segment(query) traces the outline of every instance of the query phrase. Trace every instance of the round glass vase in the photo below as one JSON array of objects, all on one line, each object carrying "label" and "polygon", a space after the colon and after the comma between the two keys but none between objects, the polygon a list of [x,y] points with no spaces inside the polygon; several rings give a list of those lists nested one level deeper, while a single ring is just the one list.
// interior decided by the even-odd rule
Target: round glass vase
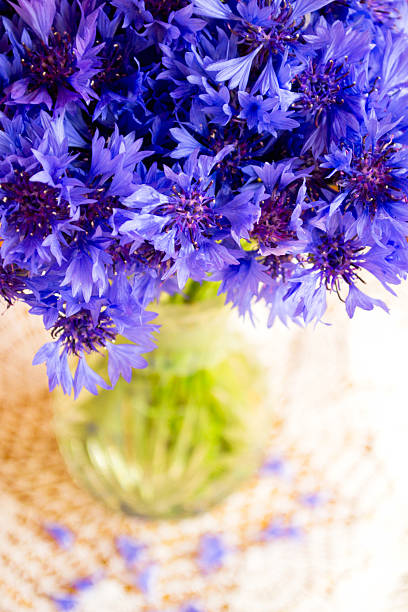
[{"label": "round glass vase", "polygon": [[77,401],[59,398],[56,402],[55,426],[59,447],[73,478],[111,509],[146,518],[179,518],[205,511],[224,498],[255,472],[260,463],[267,439],[269,416],[264,370],[256,361],[239,322],[218,299],[190,304],[166,304],[158,308],[160,329],[157,349],[147,356],[149,363],[147,369],[135,371],[130,385],[121,379],[113,390],[103,391],[96,397],[84,392]]}]

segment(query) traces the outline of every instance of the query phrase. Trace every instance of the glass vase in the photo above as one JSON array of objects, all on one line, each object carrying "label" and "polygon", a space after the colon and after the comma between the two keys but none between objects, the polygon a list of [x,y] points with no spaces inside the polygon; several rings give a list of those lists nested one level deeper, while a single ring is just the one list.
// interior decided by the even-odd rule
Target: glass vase
[{"label": "glass vase", "polygon": [[60,449],[73,478],[113,510],[148,518],[179,518],[205,511],[223,499],[253,473],[259,465],[267,439],[270,416],[263,368],[257,361],[237,319],[216,299],[190,304],[167,304],[159,308],[158,348],[148,356],[149,366],[143,370],[135,371],[130,385],[121,379],[113,390],[103,391],[97,397],[84,393],[77,401],[60,399],[56,402],[55,427]]}]

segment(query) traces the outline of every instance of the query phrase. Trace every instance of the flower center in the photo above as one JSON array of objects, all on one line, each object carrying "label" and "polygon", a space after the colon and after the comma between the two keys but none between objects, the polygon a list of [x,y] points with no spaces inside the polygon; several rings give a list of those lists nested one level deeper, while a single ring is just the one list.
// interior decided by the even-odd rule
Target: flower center
[{"label": "flower center", "polygon": [[14,226],[16,232],[23,236],[35,236],[41,239],[51,233],[55,222],[63,219],[68,216],[67,204],[60,200],[58,190],[41,182],[31,181],[28,172],[15,170],[15,181],[2,183],[0,189],[4,193],[1,197],[0,209],[5,210],[8,225]]},{"label": "flower center", "polygon": [[280,280],[284,283],[288,275],[288,266],[292,263],[293,259],[293,255],[282,255],[278,256],[273,254],[270,254],[262,260],[262,264],[266,267],[267,271],[271,278],[275,280]]},{"label": "flower center", "polygon": [[92,233],[96,226],[101,225],[106,225],[106,221],[110,218],[115,208],[121,208],[122,206],[117,196],[106,195],[106,191],[105,187],[89,190],[87,196],[92,201],[87,203],[82,207],[80,221],[80,226],[88,232],[86,233]]},{"label": "flower center", "polygon": [[332,59],[325,65],[318,65],[314,63],[309,64],[308,68],[295,78],[295,90],[301,97],[295,102],[294,106],[300,113],[315,117],[314,121],[317,127],[321,114],[334,105],[341,105],[345,102],[342,96],[342,91],[352,85],[345,85],[345,80],[349,73],[345,68],[343,64],[336,65]]},{"label": "flower center", "polygon": [[393,6],[395,4],[395,0],[360,0],[361,5],[366,5],[368,9],[376,20],[381,23],[387,23],[391,21],[400,17],[398,9]]},{"label": "flower center", "polygon": [[233,149],[217,166],[220,175],[223,180],[231,181],[234,186],[240,186],[244,181],[241,169],[242,165],[255,159],[262,153],[265,145],[262,136],[254,135],[249,139],[244,137],[245,131],[245,122],[238,119],[234,119],[225,126],[216,128],[210,132],[208,145],[215,155],[221,151],[225,146],[234,145]]},{"label": "flower center", "polygon": [[106,342],[113,340],[116,336],[116,328],[111,318],[104,313],[100,313],[96,326],[89,311],[82,309],[77,313],[69,317],[61,314],[54,325],[51,333],[53,338],[58,338],[68,353],[78,356],[83,351],[90,353],[106,346]]},{"label": "flower center", "polygon": [[3,266],[0,262],[0,296],[5,300],[8,305],[11,305],[17,298],[19,293],[23,291],[25,287],[22,272],[17,269],[15,265],[11,264],[12,265]]},{"label": "flower center", "polygon": [[170,13],[186,6],[187,2],[183,0],[147,0],[145,3],[146,8],[157,20],[167,21]]},{"label": "flower center", "polygon": [[340,287],[339,283],[342,278],[350,285],[358,276],[357,271],[359,267],[358,262],[359,256],[363,248],[357,247],[355,241],[351,240],[345,240],[344,235],[341,231],[334,235],[329,235],[325,234],[321,236],[314,253],[309,255],[307,262],[313,264],[313,269],[320,271],[322,280],[328,290],[335,290],[339,295]]},{"label": "flower center", "polygon": [[175,227],[189,237],[194,247],[198,248],[197,238],[201,235],[208,236],[208,231],[217,228],[222,228],[220,221],[223,216],[216,213],[215,209],[210,205],[215,203],[213,195],[209,195],[208,191],[211,187],[213,182],[212,181],[202,190],[194,186],[189,193],[186,192],[180,188],[180,191],[174,184],[173,189],[174,195],[170,196],[168,202],[157,207],[154,212],[165,216],[169,215],[171,219],[164,230],[168,230]]},{"label": "flower center", "polygon": [[[276,13],[272,14],[273,9],[270,7],[271,13],[268,26],[261,26],[250,22],[243,18],[234,29],[238,37],[238,44],[248,53],[261,46],[263,47],[255,61],[261,64],[271,54],[283,53],[288,46],[296,42],[300,36],[299,31],[304,25],[305,19],[303,18],[297,23],[292,19],[293,7],[291,3],[286,1],[281,3],[280,8],[275,9]],[[268,7],[272,3],[266,2]]]},{"label": "flower center", "polygon": [[251,237],[255,238],[263,245],[267,247],[274,248],[281,241],[295,238],[296,233],[289,229],[291,218],[293,211],[293,195],[289,192],[284,190],[279,193],[275,192],[272,196],[263,202],[261,209],[261,214],[251,233]]},{"label": "flower center", "polygon": [[165,253],[161,251],[157,251],[149,242],[145,241],[135,252],[132,256],[133,257],[146,268],[155,269],[159,269],[163,268],[163,271],[169,267],[171,263],[170,260],[163,261]]},{"label": "flower center", "polygon": [[351,176],[346,176],[344,172],[340,173],[340,179],[338,183],[341,189],[345,188],[350,191],[350,200],[346,208],[354,204],[359,204],[369,209],[371,214],[375,214],[381,201],[385,196],[391,197],[392,178],[389,158],[398,151],[391,138],[390,140],[376,143],[374,150],[364,150],[359,157],[353,155],[352,172]]},{"label": "flower center", "polygon": [[128,74],[125,67],[123,59],[123,50],[118,43],[111,43],[103,48],[99,58],[101,62],[101,68],[91,81],[91,86],[97,90],[117,81],[127,76]]},{"label": "flower center", "polygon": [[67,81],[76,71],[76,60],[71,38],[68,32],[61,33],[52,28],[51,37],[51,41],[48,46],[41,40],[31,49],[24,45],[26,53],[26,57],[21,60],[24,70],[24,75],[30,78],[30,83],[29,88],[32,92],[42,86],[46,87],[52,97],[56,98],[59,85],[64,84],[67,86]]}]

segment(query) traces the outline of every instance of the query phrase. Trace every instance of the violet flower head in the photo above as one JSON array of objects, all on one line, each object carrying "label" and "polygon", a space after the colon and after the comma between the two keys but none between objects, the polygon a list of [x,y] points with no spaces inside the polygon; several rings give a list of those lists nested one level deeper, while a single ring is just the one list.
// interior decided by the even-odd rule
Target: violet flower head
[{"label": "violet flower head", "polygon": [[[13,81],[5,90],[10,104],[46,105],[49,109],[53,107],[61,109],[70,103],[81,99],[88,103],[95,95],[90,85],[91,79],[97,74],[100,64],[98,57],[99,47],[93,45],[96,32],[96,22],[98,10],[86,13],[82,7],[82,11],[72,11],[71,17],[76,21],[76,30],[73,30],[72,23],[65,19],[67,14],[57,12],[56,0],[36,1],[20,0],[18,4],[11,3],[29,29],[24,31],[21,44],[13,37],[10,41],[20,61],[21,67],[17,80]],[[57,18],[63,28],[57,28],[52,25]]]}]

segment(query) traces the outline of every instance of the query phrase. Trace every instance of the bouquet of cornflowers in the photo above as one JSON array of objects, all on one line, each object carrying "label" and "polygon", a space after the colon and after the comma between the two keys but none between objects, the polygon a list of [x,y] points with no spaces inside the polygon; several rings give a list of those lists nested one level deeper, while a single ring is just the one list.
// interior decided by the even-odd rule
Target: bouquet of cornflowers
[{"label": "bouquet of cornflowers", "polygon": [[241,315],[251,314],[251,304],[262,299],[269,309],[269,326],[275,318],[302,323],[321,320],[326,310],[326,293],[336,292],[352,317],[357,307],[367,310],[386,304],[365,294],[364,279],[370,273],[390,291],[408,272],[408,4],[403,0],[51,0],[0,0],[0,246],[0,295],[9,305],[18,300],[27,303],[32,314],[40,315],[53,338],[38,351],[33,363],[46,362],[51,389],[58,385],[77,396],[83,386],[93,393],[109,385],[85,360],[94,352],[107,352],[110,387],[122,376],[129,382],[133,369],[146,365],[143,354],[153,349],[154,315],[148,306],[163,294],[182,293],[187,282],[213,281]]}]

